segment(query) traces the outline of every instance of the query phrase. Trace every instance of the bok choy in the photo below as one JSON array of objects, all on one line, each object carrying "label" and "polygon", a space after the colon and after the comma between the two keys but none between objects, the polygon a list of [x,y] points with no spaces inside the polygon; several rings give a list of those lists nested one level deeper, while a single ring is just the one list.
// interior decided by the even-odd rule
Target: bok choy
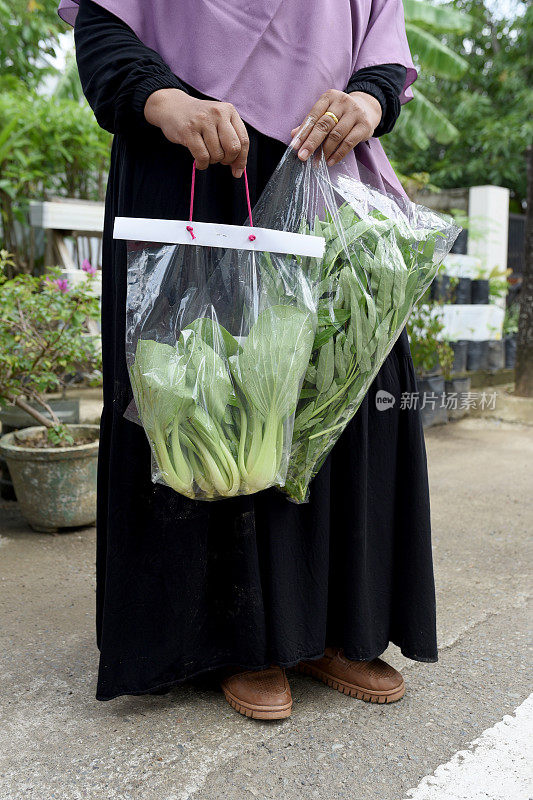
[{"label": "bok choy", "polygon": [[137,344],[134,362],[130,369],[132,387],[140,419],[148,436],[161,478],[172,488],[189,497],[230,497],[240,493],[251,494],[283,481],[292,435],[292,421],[314,338],[315,320],[310,312],[293,306],[274,305],[261,312],[246,337],[239,342],[214,319],[199,318],[182,330],[175,347],[155,341],[140,339]]}]

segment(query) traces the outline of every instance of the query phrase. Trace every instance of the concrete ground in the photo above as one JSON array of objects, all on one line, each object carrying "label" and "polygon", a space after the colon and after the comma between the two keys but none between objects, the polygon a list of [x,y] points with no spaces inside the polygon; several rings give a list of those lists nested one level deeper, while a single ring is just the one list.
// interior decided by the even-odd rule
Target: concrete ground
[{"label": "concrete ground", "polygon": [[[89,529],[54,537],[30,532],[13,503],[0,506],[2,533],[0,540],[0,668],[3,708],[0,729],[0,800],[79,800],[225,800],[314,798],[340,800],[457,800],[483,799],[528,800],[523,775],[514,780],[511,742],[500,762],[491,756],[490,743],[503,726],[509,735],[522,725],[526,705],[508,722],[499,722],[521,705],[530,693],[527,644],[528,615],[528,540],[533,521],[533,427],[484,419],[468,419],[426,432],[430,474],[439,619],[440,660],[438,664],[409,663],[391,646],[386,656],[406,674],[407,694],[401,702],[384,708],[352,700],[308,678],[291,676],[295,707],[289,721],[261,724],[237,715],[218,692],[182,687],[165,696],[121,698],[105,704],[94,700],[97,654],[94,642],[94,531]],[[489,789],[480,794],[474,780],[465,781],[473,789],[439,789],[437,778],[423,779],[451,759],[486,730],[484,762],[498,772],[494,781],[482,766]],[[447,785],[459,787],[452,772]]]}]

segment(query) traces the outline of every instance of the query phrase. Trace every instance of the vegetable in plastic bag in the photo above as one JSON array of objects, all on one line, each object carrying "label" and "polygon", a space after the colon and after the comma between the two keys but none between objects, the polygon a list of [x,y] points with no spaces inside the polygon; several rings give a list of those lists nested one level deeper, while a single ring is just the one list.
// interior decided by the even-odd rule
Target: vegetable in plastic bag
[{"label": "vegetable in plastic bag", "polygon": [[[138,411],[150,441],[156,465],[153,476],[192,498],[212,499],[254,492],[277,484],[298,504],[307,500],[311,481],[360,405],[376,375],[404,327],[412,307],[429,286],[460,230],[450,219],[373,185],[373,177],[361,167],[358,180],[342,166],[328,170],[323,156],[302,163],[289,146],[252,213],[259,228],[236,228],[243,233],[263,230],[273,243],[277,231],[326,242],[322,257],[312,249],[262,247],[260,242],[233,249],[205,246],[162,245],[129,243],[127,354]],[[159,358],[155,344],[173,349],[173,358]]]},{"label": "vegetable in plastic bag", "polygon": [[[322,254],[324,243],[313,236],[275,230],[184,221],[117,218],[114,237],[128,239],[128,277],[126,354],[134,400],[125,416],[143,425],[151,447],[153,460],[152,478],[190,498],[209,500],[253,493],[284,482],[290,451],[295,410],[316,331],[316,293],[308,276],[302,271],[302,257],[309,253]],[[266,263],[276,276],[275,288],[267,279]],[[279,248],[281,254],[264,248]]]},{"label": "vegetable in plastic bag", "polygon": [[[161,478],[172,488],[189,497],[196,497],[195,483],[207,497],[226,496],[259,491],[273,485],[280,471],[292,428],[286,422],[293,416],[314,337],[313,319],[310,313],[291,306],[271,306],[261,313],[241,345],[217,323],[205,318],[196,320],[181,332],[176,348],[150,339],[139,339],[130,373],[133,391],[140,418],[151,442]],[[217,337],[230,346],[227,361],[210,345]]]},{"label": "vegetable in plastic bag", "polygon": [[344,174],[331,179],[319,162],[305,178],[323,190],[325,209],[322,220],[315,219],[314,233],[326,238],[326,246],[318,277],[318,327],[296,414],[291,455],[285,490],[295,502],[305,502],[308,497],[310,480],[315,476],[344,429],[357,411],[377,373],[401,332],[415,303],[426,291],[437,273],[441,261],[451,248],[460,230],[452,221],[400,197],[387,195]]}]

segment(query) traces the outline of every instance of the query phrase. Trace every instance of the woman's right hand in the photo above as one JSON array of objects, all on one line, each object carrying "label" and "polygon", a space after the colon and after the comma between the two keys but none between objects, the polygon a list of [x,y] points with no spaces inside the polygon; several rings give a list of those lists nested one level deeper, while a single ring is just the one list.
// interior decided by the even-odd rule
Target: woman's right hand
[{"label": "woman's right hand", "polygon": [[151,124],[161,129],[166,138],[170,141],[187,147],[196,161],[197,168],[201,170],[206,169],[209,164],[219,163],[230,165],[234,177],[240,178],[246,165],[249,146],[249,140],[245,126],[234,106],[229,103],[197,99],[178,89],[169,88],[156,91],[149,96],[144,109],[145,118]]}]

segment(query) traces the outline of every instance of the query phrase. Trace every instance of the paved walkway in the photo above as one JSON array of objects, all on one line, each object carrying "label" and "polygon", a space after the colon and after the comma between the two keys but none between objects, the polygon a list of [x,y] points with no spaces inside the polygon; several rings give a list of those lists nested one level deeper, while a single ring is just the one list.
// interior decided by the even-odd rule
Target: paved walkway
[{"label": "paved walkway", "polygon": [[[217,692],[182,687],[163,697],[123,698],[105,704],[94,701],[96,654],[93,631],[93,529],[55,537],[30,532],[13,504],[0,505],[0,669],[3,707],[0,723],[0,800],[245,800],[252,798],[283,800],[408,800],[528,800],[531,793],[522,743],[531,709],[527,646],[527,543],[533,520],[532,466],[533,428],[482,419],[471,419],[427,431],[439,613],[440,662],[432,666],[407,661],[392,647],[386,656],[406,674],[407,694],[401,702],[384,708],[355,701],[301,676],[290,677],[295,701],[293,716],[283,723],[259,723],[239,717]],[[491,779],[480,784],[488,765],[492,767]]]}]

